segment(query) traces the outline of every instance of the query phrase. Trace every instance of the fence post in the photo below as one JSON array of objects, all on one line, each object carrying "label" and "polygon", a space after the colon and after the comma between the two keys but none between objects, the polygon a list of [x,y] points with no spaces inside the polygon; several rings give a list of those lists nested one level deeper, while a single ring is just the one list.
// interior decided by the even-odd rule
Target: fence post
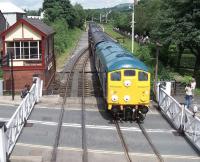
[{"label": "fence post", "polygon": [[35,77],[34,75],[33,79],[33,83],[34,82],[36,87],[35,88],[36,102],[37,104],[39,101],[40,95],[40,91],[41,81],[39,77]]},{"label": "fence post", "polygon": [[171,82],[166,82],[166,91],[169,96],[171,96]]},{"label": "fence post", "polygon": [[184,122],[185,118],[185,109],[184,105],[181,105],[181,113],[180,126],[178,132],[182,134],[184,134],[185,120]]},{"label": "fence post", "polygon": [[160,94],[160,82],[158,82],[156,86],[156,99],[159,104],[160,97],[159,92]]},{"label": "fence post", "polygon": [[6,146],[5,133],[5,122],[0,122],[0,162],[6,162],[7,160]]}]

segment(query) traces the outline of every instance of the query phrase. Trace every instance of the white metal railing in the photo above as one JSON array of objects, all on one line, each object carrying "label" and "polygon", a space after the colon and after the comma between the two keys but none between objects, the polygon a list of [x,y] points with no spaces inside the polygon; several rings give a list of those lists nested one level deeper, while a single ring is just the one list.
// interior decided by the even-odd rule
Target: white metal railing
[{"label": "white metal railing", "polygon": [[21,132],[25,123],[30,115],[35,103],[39,102],[39,98],[41,97],[42,81],[38,78],[33,78],[36,80],[34,84],[32,86],[29,92],[23,100],[15,112],[10,119],[6,124],[1,124],[0,135],[0,162],[6,162],[6,160],[8,156],[12,151]]},{"label": "white metal railing", "polygon": [[184,118],[184,132],[187,138],[200,150],[200,119],[194,115],[195,114],[187,109],[185,109]]},{"label": "white metal railing", "polygon": [[158,84],[157,91],[157,95],[160,94],[157,97],[158,103],[161,110],[167,119],[169,119],[176,129],[178,129],[182,131],[186,136],[194,145],[200,152],[200,120],[197,116],[196,117],[194,112],[192,112],[182,105],[179,104],[169,93],[166,89]]}]

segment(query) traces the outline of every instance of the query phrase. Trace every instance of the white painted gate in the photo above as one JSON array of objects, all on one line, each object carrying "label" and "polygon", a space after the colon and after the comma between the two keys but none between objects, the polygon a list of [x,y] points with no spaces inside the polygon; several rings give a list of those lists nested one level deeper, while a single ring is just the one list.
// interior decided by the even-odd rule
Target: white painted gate
[{"label": "white painted gate", "polygon": [[0,123],[0,162],[5,162],[12,151],[21,132],[27,120],[30,115],[35,103],[39,102],[39,99],[42,95],[42,83],[44,82],[39,79],[41,78],[34,77],[35,81],[32,86],[29,92],[23,100],[15,112],[7,123]]},{"label": "white painted gate", "polygon": [[173,124],[176,129],[182,131],[185,135],[198,150],[200,151],[200,118],[195,115],[196,112],[188,110],[184,105],[180,105],[171,95],[169,92],[170,92],[170,86],[166,87],[160,86],[160,83],[158,83],[157,88],[157,100],[160,108],[162,112],[169,121]]}]

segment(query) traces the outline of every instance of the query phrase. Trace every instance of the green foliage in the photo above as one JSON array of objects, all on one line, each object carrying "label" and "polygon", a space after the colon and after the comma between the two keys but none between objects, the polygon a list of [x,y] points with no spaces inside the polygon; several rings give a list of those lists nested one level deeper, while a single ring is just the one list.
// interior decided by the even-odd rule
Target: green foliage
[{"label": "green foliage", "polygon": [[195,94],[198,95],[200,95],[200,89],[198,88],[195,89]]},{"label": "green foliage", "polygon": [[83,8],[80,4],[76,3],[74,7],[74,9],[76,13],[75,26],[80,27],[78,28],[82,28],[85,22],[85,18],[86,14]]},{"label": "green foliage", "polygon": [[79,4],[74,5],[76,6],[72,6],[69,0],[58,0],[60,1],[54,0],[44,0],[43,5],[43,9],[45,12],[45,20],[48,24],[49,21],[51,23],[60,19],[64,19],[67,23],[69,26],[69,28],[80,27],[80,28],[83,26],[85,18],[85,13],[81,5]]},{"label": "green foliage", "polygon": [[170,72],[168,73],[169,75],[171,80],[176,80],[176,81],[184,84],[188,84],[192,81],[192,77],[189,75],[180,75],[179,73],[175,72]]},{"label": "green foliage", "polygon": [[55,46],[54,44],[56,54],[59,55],[63,54],[65,51],[67,49],[72,46],[73,42],[77,39],[77,34],[76,36],[77,31],[80,31],[80,29],[76,28],[72,29],[68,29],[68,24],[64,21],[66,20],[61,19],[59,20],[58,20],[51,24],[51,25],[54,29],[56,32],[54,40],[55,38]]},{"label": "green foliage", "polygon": [[135,23],[136,21],[135,27],[136,33],[141,34],[147,34],[153,29],[155,24],[154,25],[155,18],[159,13],[161,2],[161,0],[141,0],[138,5],[135,6]]},{"label": "green foliage", "polygon": [[3,71],[4,70],[0,69],[0,79],[4,78],[3,77]]},{"label": "green foliage", "polygon": [[[186,0],[182,1],[178,0],[165,0],[162,4],[160,10],[160,14],[156,16],[156,22],[154,26],[156,26],[154,30],[152,31],[152,35],[155,39],[158,38],[164,43],[176,44],[179,48],[179,49],[178,53],[182,47],[182,53],[185,47],[186,48],[190,49],[192,53],[196,56],[196,60],[194,70],[194,74],[197,74],[197,72],[200,68],[200,36],[199,38],[200,32],[200,1],[196,0]],[[177,58],[181,60],[181,57]]]},{"label": "green foliage", "polygon": [[150,55],[150,51],[148,46],[138,46],[140,47],[136,50],[135,54],[139,59],[145,63],[150,65],[152,62],[152,56]]},{"label": "green foliage", "polygon": [[131,14],[129,13],[118,13],[118,14],[116,13],[114,21],[114,26],[121,29],[121,30],[128,31],[130,32],[131,30],[131,23],[130,25],[131,19]]},{"label": "green foliage", "polygon": [[69,0],[58,0],[60,1],[54,0],[44,0],[43,5],[43,9],[45,12],[45,19],[44,21],[54,28],[55,32],[56,32],[55,37],[54,48],[55,46],[55,52],[58,56],[57,59],[61,64],[65,62],[62,61],[65,60],[65,54],[66,56],[69,52],[68,50],[72,48],[79,37],[80,36],[76,34],[78,33],[79,35],[80,31],[81,30],[77,28],[83,28],[83,27],[85,20],[85,12],[80,4],[75,4],[75,6],[72,6]]},{"label": "green foliage", "polygon": [[59,20],[57,20],[53,23],[51,25],[54,29],[56,33],[55,36],[55,43],[54,45],[56,54],[58,54],[58,55],[62,54],[68,45],[67,39],[68,37],[68,24],[64,21],[66,20],[61,19]]}]

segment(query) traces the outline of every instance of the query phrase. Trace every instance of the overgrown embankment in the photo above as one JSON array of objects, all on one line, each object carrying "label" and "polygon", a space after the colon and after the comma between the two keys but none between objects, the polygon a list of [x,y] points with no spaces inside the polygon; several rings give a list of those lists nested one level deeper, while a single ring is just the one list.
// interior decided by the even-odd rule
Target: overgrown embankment
[{"label": "overgrown embankment", "polygon": [[4,78],[3,77],[3,72],[1,68],[0,70],[0,79]]},{"label": "overgrown embankment", "polygon": [[60,20],[53,23],[52,22],[52,26],[56,32],[54,42],[55,43],[54,45],[56,56],[57,69],[59,69],[63,67],[64,63],[69,55],[75,47],[77,42],[79,39],[83,31],[79,28],[77,28],[69,29],[67,23],[64,21]]}]

